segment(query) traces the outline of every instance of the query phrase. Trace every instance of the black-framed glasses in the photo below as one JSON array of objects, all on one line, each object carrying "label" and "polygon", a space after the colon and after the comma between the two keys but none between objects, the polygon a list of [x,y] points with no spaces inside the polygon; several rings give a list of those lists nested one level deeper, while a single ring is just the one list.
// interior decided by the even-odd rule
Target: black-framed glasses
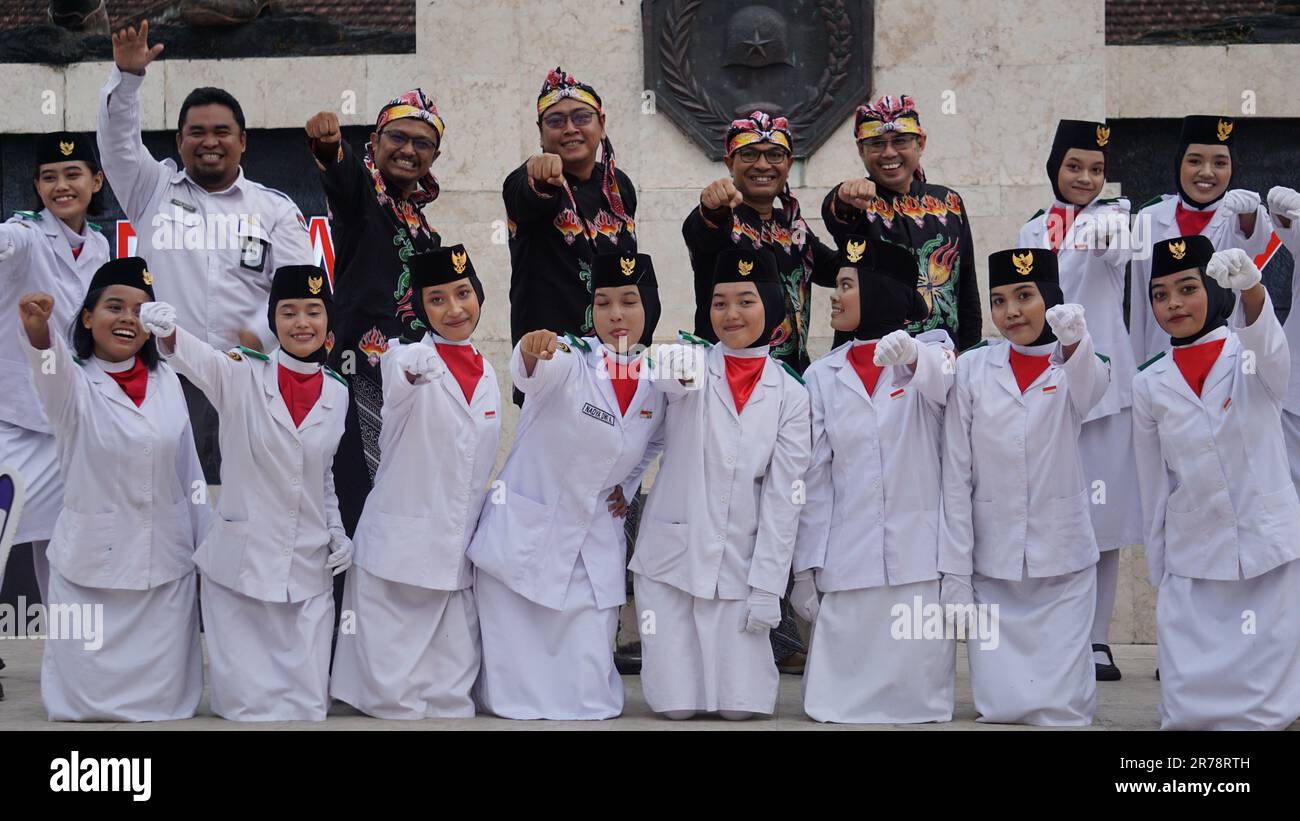
[{"label": "black-framed glasses", "polygon": [[918,145],[919,137],[915,134],[903,134],[888,138],[873,138],[862,141],[869,153],[874,154],[883,153],[889,146],[893,146],[896,150],[910,150]]},{"label": "black-framed glasses", "polygon": [[580,109],[567,114],[559,112],[546,115],[542,121],[547,128],[554,130],[558,130],[564,127],[570,121],[577,127],[581,128],[590,125],[596,117],[596,112],[589,109]]},{"label": "black-framed glasses", "polygon": [[399,149],[410,143],[417,152],[424,154],[432,153],[438,146],[435,142],[426,138],[418,137],[413,138],[399,131],[385,131],[380,134],[395,148]]},{"label": "black-framed glasses", "polygon": [[756,163],[761,156],[771,165],[780,165],[790,159],[791,154],[786,148],[776,147],[763,150],[751,147],[745,147],[737,150],[734,155],[742,162],[746,164]]}]

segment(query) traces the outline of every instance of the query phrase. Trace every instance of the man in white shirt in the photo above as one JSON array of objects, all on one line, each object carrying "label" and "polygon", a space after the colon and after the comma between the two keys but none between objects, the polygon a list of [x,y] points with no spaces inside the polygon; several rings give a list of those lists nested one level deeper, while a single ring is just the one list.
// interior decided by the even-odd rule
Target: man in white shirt
[{"label": "man in white shirt", "polygon": [[[184,167],[169,158],[158,162],[140,140],[139,91],[148,65],[164,50],[161,44],[149,47],[147,20],[138,31],[129,27],[113,34],[114,66],[101,93],[97,137],[104,170],[118,200],[139,236],[138,254],[149,260],[158,298],[175,306],[180,324],[211,345],[226,348],[239,344],[265,351],[277,344],[265,327],[264,318],[273,272],[287,265],[310,265],[314,261],[305,220],[296,205],[284,194],[246,179],[239,164],[247,144],[244,115],[236,98],[220,88],[200,88],[192,91],[181,105],[175,144]],[[200,393],[183,383],[206,480],[218,483],[220,462],[215,412]]]}]

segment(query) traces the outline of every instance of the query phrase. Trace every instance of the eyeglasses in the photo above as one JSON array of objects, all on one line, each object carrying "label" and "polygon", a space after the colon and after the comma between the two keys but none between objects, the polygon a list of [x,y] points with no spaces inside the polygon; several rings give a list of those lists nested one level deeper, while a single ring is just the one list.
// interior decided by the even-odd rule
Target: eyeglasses
[{"label": "eyeglasses", "polygon": [[873,138],[862,141],[870,155],[883,153],[890,145],[897,150],[910,150],[918,144],[919,137],[914,134],[906,134],[891,138]]},{"label": "eyeglasses", "polygon": [[737,150],[734,155],[743,163],[750,164],[756,163],[761,156],[771,165],[780,165],[787,161],[791,155],[788,150],[778,147],[769,149],[765,151],[750,147],[745,147]]},{"label": "eyeglasses", "polygon": [[545,116],[542,121],[548,129],[558,130],[564,127],[570,120],[575,127],[581,128],[590,125],[596,117],[596,112],[589,109],[580,109],[567,114],[558,112]]},{"label": "eyeglasses", "polygon": [[412,138],[401,132],[384,130],[381,135],[395,148],[399,149],[410,143],[417,152],[423,154],[433,153],[437,146],[434,141],[424,138]]}]

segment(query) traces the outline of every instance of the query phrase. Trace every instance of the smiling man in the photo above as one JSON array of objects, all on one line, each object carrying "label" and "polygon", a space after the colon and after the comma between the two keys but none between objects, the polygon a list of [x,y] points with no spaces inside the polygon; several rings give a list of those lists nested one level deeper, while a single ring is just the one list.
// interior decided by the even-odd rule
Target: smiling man
[{"label": "smiling man", "polygon": [[731,176],[714,181],[702,191],[699,204],[684,221],[682,232],[691,257],[696,295],[695,334],[710,341],[717,341],[710,317],[713,269],[720,250],[731,247],[767,248],[774,253],[785,298],[786,318],[775,330],[770,341],[770,354],[801,373],[809,364],[807,344],[812,283],[833,288],[837,265],[835,251],[822,243],[803,220],[797,199],[792,195],[787,182],[793,160],[793,138],[786,119],[755,110],[748,118],[733,121],[725,137],[725,163]]},{"label": "smiling man", "polygon": [[[531,331],[542,329],[583,337],[593,333],[591,267],[595,254],[615,251],[636,252],[635,224],[636,194],[629,176],[615,168],[613,146],[606,133],[606,119],[601,99],[594,89],[558,67],[549,73],[537,98],[537,122],[541,151],[509,174],[503,185],[503,197],[507,212],[512,273],[510,291],[512,344]],[[522,403],[522,395],[516,391],[515,402]]]},{"label": "smiling man", "polygon": [[982,333],[982,306],[979,298],[970,225],[961,197],[949,188],[928,183],[920,164],[927,140],[911,96],[886,96],[871,104],[858,107],[855,119],[855,139],[869,179],[852,178],[831,189],[821,210],[828,229],[841,246],[847,235],[866,235],[872,243],[884,239],[912,249],[917,258],[918,288],[930,309],[930,317],[907,328],[913,334],[938,328],[948,331],[959,350],[979,343]]},{"label": "smiling man", "polygon": [[[313,260],[305,219],[287,195],[245,179],[239,163],[248,144],[244,116],[238,101],[223,89],[207,87],[192,90],[180,107],[175,143],[183,168],[170,159],[156,161],[141,140],[139,93],[148,66],[163,50],[162,44],[148,46],[148,21],[138,29],[126,28],[112,35],[114,65],[101,92],[97,136],[104,172],[121,207],[137,232],[139,253],[149,259],[158,298],[175,306],[179,323],[210,345],[224,349],[240,344],[269,351],[278,342],[265,328],[265,310],[275,269],[289,265],[311,265]],[[220,481],[216,413],[201,393],[182,380],[205,477],[210,484]]]},{"label": "smiling man", "polygon": [[304,126],[327,199],[336,254],[334,284],[336,312],[335,339],[329,362],[333,369],[344,374],[352,390],[346,430],[333,463],[340,510],[347,533],[353,534],[379,465],[382,400],[380,358],[393,338],[423,339],[427,329],[418,318],[412,300],[410,257],[440,247],[440,235],[427,224],[422,208],[438,198],[439,185],[430,168],[440,154],[445,125],[434,103],[418,87],[391,100],[379,112],[364,155],[360,157],[342,137],[337,116],[325,110],[314,115]]}]

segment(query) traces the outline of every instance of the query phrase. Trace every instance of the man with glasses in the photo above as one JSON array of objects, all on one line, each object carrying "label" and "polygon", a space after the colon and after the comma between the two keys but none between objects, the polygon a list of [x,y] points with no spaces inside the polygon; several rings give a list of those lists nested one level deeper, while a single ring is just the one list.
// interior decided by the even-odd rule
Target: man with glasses
[{"label": "man with glasses", "polygon": [[[510,290],[512,344],[526,333],[542,329],[581,336],[593,333],[591,309],[591,264],[595,254],[615,251],[636,252],[635,224],[636,196],[631,180],[614,166],[614,150],[606,132],[601,98],[594,89],[558,67],[549,73],[537,98],[537,121],[541,151],[509,174],[503,183],[503,197],[507,213],[512,272]],[[522,405],[522,395],[515,391],[515,402]],[[598,162],[598,149],[604,153]]]},{"label": "man with glasses", "polygon": [[334,277],[334,342],[328,364],[350,382],[351,400],[345,430],[333,466],[341,516],[349,536],[353,533],[378,468],[382,402],[382,382],[379,361],[392,338],[421,339],[425,331],[415,313],[408,260],[414,254],[440,247],[440,235],[427,224],[422,208],[437,199],[440,187],[430,168],[439,155],[445,126],[434,103],[418,88],[391,99],[381,110],[362,156],[342,139],[338,118],[332,112],[320,111],[306,123],[306,132],[328,202],[335,253]]},{"label": "man with glasses", "polygon": [[699,204],[687,217],[682,228],[694,274],[696,304],[695,335],[716,342],[710,318],[713,267],[718,252],[727,246],[767,248],[774,253],[786,299],[787,318],[775,332],[770,343],[771,354],[800,373],[810,364],[807,348],[812,283],[833,288],[836,271],[836,252],[820,241],[803,220],[798,202],[787,185],[793,157],[793,138],[786,119],[755,110],[748,118],[734,121],[725,135],[725,163],[732,176],[716,180],[703,190]]},{"label": "man with glasses", "polygon": [[883,238],[912,249],[918,260],[918,289],[930,308],[930,317],[907,328],[913,334],[937,328],[946,329],[960,350],[978,343],[982,335],[982,306],[979,296],[969,219],[960,195],[945,187],[927,183],[920,162],[927,141],[912,99],[905,95],[898,98],[887,96],[857,109],[855,127],[858,150],[870,178],[849,179],[832,189],[823,203],[822,215],[831,234],[842,247],[846,235],[864,235],[875,241]]}]

